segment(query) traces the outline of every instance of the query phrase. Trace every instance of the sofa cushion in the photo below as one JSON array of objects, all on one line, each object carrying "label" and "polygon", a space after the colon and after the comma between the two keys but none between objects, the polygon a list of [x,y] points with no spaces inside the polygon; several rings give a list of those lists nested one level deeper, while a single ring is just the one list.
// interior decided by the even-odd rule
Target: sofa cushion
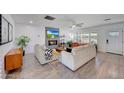
[{"label": "sofa cushion", "polygon": [[73,48],[66,48],[66,51],[70,53],[71,53],[72,49]]},{"label": "sofa cushion", "polygon": [[78,47],[79,45],[79,43],[77,42],[76,42],[72,43],[72,45],[73,49],[74,47]]}]

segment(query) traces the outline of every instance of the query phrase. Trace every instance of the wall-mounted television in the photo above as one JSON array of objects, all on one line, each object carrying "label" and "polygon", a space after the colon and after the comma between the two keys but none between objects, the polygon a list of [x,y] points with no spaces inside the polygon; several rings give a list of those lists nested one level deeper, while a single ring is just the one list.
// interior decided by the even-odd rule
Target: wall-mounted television
[{"label": "wall-mounted television", "polygon": [[48,39],[52,39],[59,38],[59,30],[57,29],[48,29],[47,32],[47,37]]}]

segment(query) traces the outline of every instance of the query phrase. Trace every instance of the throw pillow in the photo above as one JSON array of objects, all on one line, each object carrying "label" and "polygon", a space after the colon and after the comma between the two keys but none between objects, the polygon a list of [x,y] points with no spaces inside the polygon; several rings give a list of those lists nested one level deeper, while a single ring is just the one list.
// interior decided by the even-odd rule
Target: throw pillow
[{"label": "throw pillow", "polygon": [[54,50],[50,49],[46,49],[45,52],[45,59],[48,60],[52,60],[52,51]]}]

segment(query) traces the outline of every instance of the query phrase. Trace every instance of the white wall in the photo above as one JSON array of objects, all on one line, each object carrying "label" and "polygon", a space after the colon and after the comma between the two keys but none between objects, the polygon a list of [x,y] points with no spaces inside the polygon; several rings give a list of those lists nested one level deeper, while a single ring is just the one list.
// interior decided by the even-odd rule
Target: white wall
[{"label": "white wall", "polygon": [[[15,41],[8,43],[0,46],[0,64],[2,67],[2,78],[6,77],[5,76],[4,67],[4,57],[7,52],[13,48],[14,48],[13,42]],[[3,15],[13,26],[13,35],[14,37],[14,30],[15,32],[14,27],[14,22],[11,16],[7,14],[3,14]],[[13,39],[14,39],[15,38],[13,38]]]},{"label": "white wall", "polygon": [[[15,38],[17,38],[22,35],[26,35],[27,36],[31,39],[29,44],[27,48],[26,49],[26,53],[33,53],[34,51],[34,45],[36,44],[45,45],[45,27],[48,27],[43,25],[37,26],[39,25],[25,24],[16,24],[15,27]],[[70,31],[65,28],[60,28],[59,26],[60,31],[60,35],[65,35],[66,40],[69,39],[69,35]],[[57,28],[59,27],[53,26],[51,26]]]},{"label": "white wall", "polygon": [[[116,23],[118,24],[112,24],[100,26],[88,28],[86,29],[78,30],[66,28],[60,28],[59,26],[60,30],[60,35],[65,35],[65,39],[66,41],[71,40],[70,35],[71,34],[75,34],[73,33],[81,31],[86,32],[97,32],[98,34],[98,50],[104,52],[106,52],[106,32],[112,30],[122,30],[124,28],[124,24],[123,26],[124,23]],[[47,24],[39,26],[35,25],[20,24],[16,24],[16,30],[15,34],[17,34],[14,36],[18,37],[22,35],[26,35],[30,37],[31,39],[31,40],[28,47],[26,49],[26,53],[33,53],[34,51],[34,45],[38,43],[39,44],[44,45],[45,43],[45,27],[46,27],[48,26],[44,26]],[[51,27],[55,27],[57,26],[53,26]],[[122,46],[124,47],[124,45]],[[124,52],[124,48],[123,49]]]},{"label": "white wall", "polygon": [[15,34],[15,38],[17,38],[22,35],[28,36],[31,40],[30,40],[29,44],[26,49],[26,53],[30,53],[34,52],[34,45],[37,44],[42,44],[40,45],[45,44],[45,30],[42,26],[40,27],[41,26],[32,25],[20,24],[16,24],[15,27],[15,31],[16,29]]},{"label": "white wall", "polygon": [[[106,39],[108,38],[106,36],[107,31],[116,31],[117,30],[117,31],[122,31],[124,29],[124,26],[123,25],[124,23],[110,24],[109,25],[103,25],[104,26],[92,27],[92,28],[82,29],[82,30],[80,30],[81,32],[97,32],[98,33],[98,49],[99,51],[106,52]],[[124,44],[124,43],[123,44]],[[124,46],[124,45],[123,45]],[[123,50],[124,50],[124,49]]]},{"label": "white wall", "polygon": [[[123,30],[123,56],[124,54],[124,28]],[[124,26],[124,25],[123,24],[123,26]]]}]

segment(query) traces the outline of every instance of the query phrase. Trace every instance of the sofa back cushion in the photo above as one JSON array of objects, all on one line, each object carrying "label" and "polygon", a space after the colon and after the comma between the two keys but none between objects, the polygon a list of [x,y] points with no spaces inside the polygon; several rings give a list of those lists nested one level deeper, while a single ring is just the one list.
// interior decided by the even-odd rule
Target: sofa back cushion
[{"label": "sofa back cushion", "polygon": [[74,48],[73,48],[71,53],[73,54],[71,55],[75,55],[82,52],[88,48],[90,46],[85,47],[83,46],[79,46]]},{"label": "sofa back cushion", "polygon": [[73,48],[66,48],[66,51],[70,53],[71,53],[72,49]]}]

